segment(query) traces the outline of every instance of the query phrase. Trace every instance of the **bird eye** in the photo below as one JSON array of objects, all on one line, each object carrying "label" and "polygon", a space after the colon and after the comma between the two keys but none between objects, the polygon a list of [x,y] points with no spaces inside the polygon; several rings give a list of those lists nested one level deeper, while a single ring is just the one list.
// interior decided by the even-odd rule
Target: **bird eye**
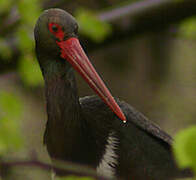
[{"label": "bird eye", "polygon": [[58,31],[58,27],[56,25],[52,25],[52,28],[53,32],[57,32]]}]

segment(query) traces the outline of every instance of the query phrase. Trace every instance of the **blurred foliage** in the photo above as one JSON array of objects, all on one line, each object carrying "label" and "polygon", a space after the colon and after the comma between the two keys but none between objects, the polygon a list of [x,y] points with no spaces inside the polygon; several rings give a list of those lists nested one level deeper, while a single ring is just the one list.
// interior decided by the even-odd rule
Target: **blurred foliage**
[{"label": "blurred foliage", "polygon": [[183,36],[190,39],[196,39],[196,17],[193,17],[189,18],[185,20],[181,23],[181,25],[179,29],[179,33],[181,37]]},{"label": "blurred foliage", "polygon": [[7,42],[4,40],[6,39],[0,38],[0,53],[2,57],[2,60],[5,61],[9,60],[10,59],[12,54],[11,50],[8,46]]},{"label": "blurred foliage", "polygon": [[40,1],[36,0],[24,1],[26,0],[22,0],[17,2],[18,9],[21,19],[21,24],[18,28],[16,34],[18,38],[19,42],[19,49],[20,49],[22,53],[20,57],[19,64],[19,73],[24,83],[30,86],[35,86],[39,85],[43,83],[43,80],[41,72],[36,60],[34,52],[34,45],[35,47],[33,36],[33,31],[35,23],[41,12],[41,8]]},{"label": "blurred foliage", "polygon": [[10,0],[1,0],[0,3],[0,12],[4,12],[10,9],[13,4],[14,1]]},{"label": "blurred foliage", "polygon": [[194,172],[195,176],[196,174],[196,137],[196,126],[193,126],[180,132],[176,135],[175,140],[173,145],[174,153],[175,154],[178,165],[182,168],[192,168]]},{"label": "blurred foliage", "polygon": [[43,83],[43,79],[38,63],[33,61],[34,60],[34,56],[27,54],[27,55],[22,57],[20,62],[19,63],[19,72],[25,85],[30,86],[38,86],[36,85],[41,84]]},{"label": "blurred foliage", "polygon": [[12,151],[10,152],[14,152],[17,150],[21,147],[22,147],[23,143],[22,137],[20,131],[21,127],[20,126],[20,118],[21,120],[23,106],[22,105],[21,99],[18,98],[15,94],[6,92],[4,91],[0,91],[0,154],[2,154]]},{"label": "blurred foliage", "polygon": [[110,25],[107,23],[99,20],[94,13],[88,10],[84,9],[78,9],[76,13],[76,18],[78,22],[80,27],[79,30],[81,33],[89,37],[96,42],[102,42],[105,38],[106,37],[110,34],[112,30]]},{"label": "blurred foliage", "polygon": [[55,179],[58,180],[94,180],[94,178],[86,177],[82,177],[72,176],[68,176],[66,177],[59,177]]}]

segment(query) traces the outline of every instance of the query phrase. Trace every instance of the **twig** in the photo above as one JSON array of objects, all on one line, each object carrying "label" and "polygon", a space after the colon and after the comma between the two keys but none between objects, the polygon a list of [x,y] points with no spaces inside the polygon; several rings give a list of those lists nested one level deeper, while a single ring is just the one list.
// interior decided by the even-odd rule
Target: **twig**
[{"label": "twig", "polygon": [[[37,160],[24,160],[6,161],[2,161],[1,159],[0,165],[0,169],[10,168],[19,166],[30,167],[34,167],[42,169],[46,171],[50,171],[53,170],[56,172],[60,172],[63,174],[72,174],[80,176],[88,176],[92,177],[96,179],[103,180],[109,180],[109,178],[99,175],[93,170],[87,167],[80,165],[75,164],[68,162],[58,162],[58,167],[57,165],[53,165]],[[1,169],[0,171],[1,172]],[[1,174],[0,175],[1,177]]]},{"label": "twig", "polygon": [[[156,15],[160,15],[161,11],[166,13],[172,13],[173,15],[181,17],[186,16],[196,15],[195,9],[194,5],[196,5],[196,1],[194,0],[167,0],[145,0],[133,3],[132,3],[107,11],[103,12],[98,15],[98,18],[103,21],[111,22],[115,22],[117,19],[122,18],[135,18],[144,16],[147,14],[152,18],[159,18],[163,19],[159,16]],[[168,17],[173,18],[169,14]],[[155,11],[158,14],[154,14]]]},{"label": "twig", "polygon": [[133,3],[132,3],[110,10],[101,13],[96,16],[101,20],[108,22],[112,24],[113,33],[105,39],[102,43],[98,44],[95,43],[86,37],[81,37],[84,44],[89,50],[93,50],[103,46],[119,42],[123,40],[127,40],[127,38],[132,38],[136,36],[136,35],[140,35],[144,33],[152,32],[156,32],[164,30],[172,24],[176,24],[185,19],[186,18],[196,15],[196,0],[183,0],[179,1],[169,0],[145,0]]}]

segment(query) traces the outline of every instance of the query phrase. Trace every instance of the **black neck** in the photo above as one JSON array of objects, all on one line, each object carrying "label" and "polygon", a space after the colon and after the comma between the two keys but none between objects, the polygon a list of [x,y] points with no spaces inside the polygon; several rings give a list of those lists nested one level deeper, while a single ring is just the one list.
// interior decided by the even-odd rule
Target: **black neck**
[{"label": "black neck", "polygon": [[[47,103],[48,120],[52,122],[52,124],[56,125],[58,124],[62,126],[63,130],[70,131],[68,130],[76,128],[80,125],[79,121],[81,111],[80,110],[79,98],[78,98],[76,85],[75,80],[73,73],[73,70],[70,68],[68,72],[60,74],[61,73],[57,74],[49,75],[49,76],[45,78],[45,87]],[[54,125],[53,128],[55,127]]]},{"label": "black neck", "polygon": [[[72,154],[74,153],[73,148],[79,150],[81,143],[85,142],[85,139],[83,131],[84,127],[84,120],[82,117],[81,108],[79,103],[79,99],[77,93],[77,89],[73,70],[68,64],[56,62],[56,63],[51,59],[51,65],[47,64],[47,69],[43,69],[43,73],[45,81],[45,86],[47,105],[48,120],[47,124],[45,137],[45,141],[48,147],[49,153],[55,158],[59,159],[72,160],[73,158]],[[61,61],[61,59],[58,60]]]},{"label": "black neck", "polygon": [[[91,129],[87,128],[86,120],[82,111],[79,101],[75,79],[73,69],[68,64],[64,63],[55,62],[51,60],[46,62],[52,62],[52,64],[47,64],[47,65],[47,69],[43,69],[46,67],[41,64],[43,73],[45,81],[45,87],[47,103],[47,107],[48,119],[44,140],[47,147],[49,153],[52,158],[57,159],[75,162],[80,164],[84,164],[89,165],[96,167],[98,160],[96,154],[97,149],[94,141],[92,138]],[[59,61],[63,62],[61,58]]]}]

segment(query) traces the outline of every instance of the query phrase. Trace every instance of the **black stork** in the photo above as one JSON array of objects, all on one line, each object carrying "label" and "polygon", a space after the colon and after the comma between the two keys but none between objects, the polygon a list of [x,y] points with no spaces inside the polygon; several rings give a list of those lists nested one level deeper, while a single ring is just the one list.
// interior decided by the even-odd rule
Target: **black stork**
[{"label": "black stork", "polygon": [[[99,173],[112,178],[116,177],[123,180],[165,180],[172,179],[176,177],[185,177],[190,175],[189,171],[184,170],[182,171],[177,168],[173,159],[171,149],[172,138],[157,126],[151,122],[143,115],[125,102],[113,98],[101,79],[89,61],[82,48],[77,37],[78,26],[76,20],[69,14],[63,10],[59,9],[50,9],[43,12],[36,24],[34,31],[36,46],[36,53],[43,75],[45,83],[45,92],[47,104],[47,112],[48,118],[44,138],[44,142],[50,155],[53,160],[58,160],[69,161],[85,165],[95,169]],[[80,98],[78,97],[73,68],[80,73],[90,86],[100,97],[94,96]]]}]

